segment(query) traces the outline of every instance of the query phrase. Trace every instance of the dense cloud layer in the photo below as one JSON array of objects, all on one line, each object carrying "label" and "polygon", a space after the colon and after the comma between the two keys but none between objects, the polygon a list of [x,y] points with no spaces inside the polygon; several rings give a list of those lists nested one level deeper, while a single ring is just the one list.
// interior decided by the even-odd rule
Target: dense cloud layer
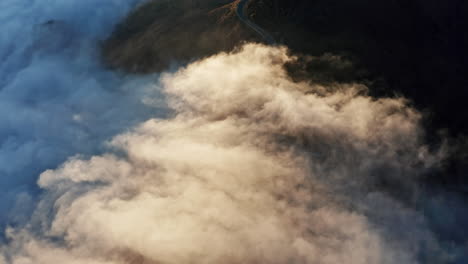
[{"label": "dense cloud layer", "polygon": [[294,83],[286,75],[282,67],[286,61],[294,59],[288,56],[285,48],[274,48],[250,44],[235,54],[221,54],[192,64],[176,73],[163,75],[160,84],[174,113],[169,119],[151,119],[113,138],[110,152],[87,159],[71,158],[57,169],[42,172],[38,184],[45,192],[29,224],[25,228],[7,229],[9,243],[1,249],[5,263],[25,264],[60,263],[354,263],[428,263],[445,263],[455,260],[460,254],[447,251],[430,229],[424,215],[413,209],[388,185],[397,184],[396,190],[411,190],[418,175],[437,165],[444,151],[430,152],[423,143],[418,112],[408,107],[403,99],[374,99],[366,95],[365,87],[350,84],[326,87],[308,83]]},{"label": "dense cloud layer", "polygon": [[366,95],[366,87],[355,84],[294,83],[283,70],[284,63],[293,60],[284,48],[247,45],[234,54],[223,54],[193,63],[183,69],[160,76],[128,76],[104,69],[99,61],[98,46],[119,20],[140,0],[95,1],[31,0],[1,0],[0,5],[0,179],[0,226],[4,231],[0,252],[0,264],[99,263],[178,263],[463,263],[467,261],[468,243],[462,215],[468,215],[460,200],[419,188],[417,182],[420,176],[437,168],[446,153],[445,149],[431,150],[425,145],[420,124],[421,115],[402,99],[375,99]]},{"label": "dense cloud layer", "polygon": [[87,0],[73,1],[53,0],[1,0],[0,6],[0,111],[0,226],[3,226],[8,216],[10,222],[22,222],[21,214],[31,201],[30,190],[40,173],[47,168],[54,168],[74,154],[89,155],[100,151],[103,140],[125,129],[130,125],[147,118],[154,110],[140,102],[147,90],[151,77],[140,78],[119,76],[102,68],[99,62],[98,43],[112,31],[112,27],[139,1],[133,0],[99,1]]}]

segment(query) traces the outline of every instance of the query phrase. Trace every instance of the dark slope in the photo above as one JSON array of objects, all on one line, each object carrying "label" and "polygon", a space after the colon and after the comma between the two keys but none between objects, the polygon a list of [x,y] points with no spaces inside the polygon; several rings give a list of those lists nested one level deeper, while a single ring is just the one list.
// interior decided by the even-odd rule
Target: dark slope
[{"label": "dark slope", "polygon": [[123,69],[132,72],[149,72],[161,70],[168,67],[173,62],[179,63],[214,54],[218,52],[231,50],[243,40],[254,40],[258,37],[238,21],[235,11],[237,1],[221,0],[153,0],[139,7],[124,21],[118,26],[113,34],[103,45],[103,51],[105,59],[110,66]]},{"label": "dark slope", "polygon": [[[426,123],[429,138],[438,138],[438,131],[445,129],[455,140],[450,143],[457,151],[447,163],[448,174],[434,176],[437,182],[445,182],[450,185],[467,184],[468,159],[466,151],[468,128],[468,111],[465,105],[468,98],[468,80],[466,72],[468,61],[468,16],[468,2],[460,0],[437,1],[405,0],[251,0],[246,9],[250,19],[271,33],[277,41],[288,46],[297,54],[302,54],[298,63],[287,67],[296,79],[313,79],[320,82],[343,82],[357,81],[368,84],[373,95],[382,96],[404,95],[412,100],[416,106],[427,114]],[[232,49],[243,41],[261,41],[257,34],[240,22],[236,16],[235,9],[238,1],[191,0],[156,0],[143,5],[118,26],[115,32],[103,47],[105,59],[111,66],[133,72],[151,72],[167,68],[171,62],[184,62],[197,58]]]},{"label": "dark slope", "polygon": [[[449,143],[455,151],[446,165],[446,171],[442,174],[432,175],[429,180],[433,180],[438,184],[442,183],[456,188],[468,185],[468,158],[467,154],[468,116],[467,102],[468,96],[468,2],[457,0],[440,1],[434,0],[388,0],[384,1],[356,0],[252,0],[249,7],[251,19],[266,29],[276,33],[275,37],[296,52],[315,55],[326,53],[339,54],[353,62],[352,68],[343,67],[331,77],[331,80],[357,80],[368,84],[371,88],[371,93],[378,96],[390,96],[401,94],[411,99],[418,109],[423,110],[426,114],[425,123],[430,141],[437,141],[439,131],[445,130],[454,139]],[[323,71],[324,67],[313,60],[302,59],[300,65],[293,65],[293,74],[298,78],[307,78]]]},{"label": "dark slope", "polygon": [[439,1],[403,0],[372,1],[364,0],[253,0],[249,6],[252,19],[262,26],[276,32],[276,38],[281,40],[295,51],[317,55],[327,52],[346,55],[359,65],[369,71],[369,75],[363,76],[374,82],[373,92],[386,95],[400,92],[414,100],[418,107],[428,109],[433,112],[432,121],[435,126],[450,128],[453,133],[468,132],[468,112],[465,108],[465,101],[468,97],[468,80],[466,72],[468,64],[468,18],[468,2],[460,0]]},{"label": "dark slope", "polygon": [[[291,68],[296,77],[308,78],[314,76],[322,81],[359,81],[369,83],[375,95],[392,95],[399,92],[412,99],[418,107],[430,113],[430,127],[449,128],[452,134],[468,133],[468,113],[465,109],[465,100],[468,96],[468,80],[466,72],[468,61],[468,17],[468,2],[460,0],[439,1],[405,0],[250,0],[248,6],[248,14],[251,19],[274,35],[276,40],[289,46],[294,52],[318,56],[328,53],[341,55],[354,64],[339,68],[322,61],[312,60],[302,57],[303,64]],[[240,22],[235,15],[235,7],[238,1],[220,0],[156,0],[143,5],[118,26],[111,38],[104,45],[104,56],[109,65],[134,72],[150,72],[165,68],[173,61],[182,62],[232,49],[244,40],[261,41],[255,33]]]}]

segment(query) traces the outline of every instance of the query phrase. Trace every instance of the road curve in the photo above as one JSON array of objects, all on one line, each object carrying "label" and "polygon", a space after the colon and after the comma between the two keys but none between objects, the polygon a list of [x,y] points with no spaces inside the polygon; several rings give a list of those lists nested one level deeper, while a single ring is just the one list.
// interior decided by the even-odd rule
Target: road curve
[{"label": "road curve", "polygon": [[246,16],[244,12],[245,6],[249,0],[242,0],[238,3],[236,12],[239,19],[245,24],[260,35],[265,41],[267,44],[271,45],[275,45],[276,43],[275,39],[265,30],[253,22]]}]

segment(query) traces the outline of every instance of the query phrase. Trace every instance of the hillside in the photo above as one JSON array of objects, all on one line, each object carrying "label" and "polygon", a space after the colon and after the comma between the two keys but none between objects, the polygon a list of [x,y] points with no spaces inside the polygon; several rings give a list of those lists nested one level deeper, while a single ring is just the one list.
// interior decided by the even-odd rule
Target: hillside
[{"label": "hillside", "polygon": [[[468,37],[467,33],[468,19],[464,14],[468,13],[468,3],[460,0],[441,1],[401,0],[390,1],[346,0],[250,0],[245,13],[254,22],[272,34],[276,41],[289,47],[299,58],[299,62],[287,66],[292,77],[298,80],[311,79],[317,82],[358,82],[368,84],[371,94],[378,96],[404,95],[426,114],[425,124],[430,138],[438,138],[438,131],[445,130],[457,139],[452,144],[467,145],[465,138],[468,133],[468,112],[465,108],[465,102],[468,97],[468,78],[464,72],[468,67]],[[244,41],[262,41],[255,33],[238,20],[235,11],[238,1],[154,0],[139,7],[117,27],[114,33],[103,45],[104,58],[109,66],[131,72],[152,72],[166,69],[173,63],[183,63],[219,52],[231,50]],[[441,179],[450,183],[465,182],[464,172],[468,165],[467,156],[459,153],[449,166],[451,178]]]},{"label": "hillside", "polygon": [[[384,1],[358,0],[315,0],[311,1],[299,0],[258,0],[250,2],[249,11],[251,19],[268,30],[275,33],[275,37],[295,52],[305,54],[318,56],[325,53],[336,54],[348,59],[353,63],[351,71],[341,71],[333,76],[332,80],[341,80],[337,76],[343,76],[366,83],[371,89],[371,93],[376,96],[387,96],[402,95],[410,99],[416,107],[424,112],[426,129],[430,140],[439,137],[441,129],[457,139],[449,143],[456,151],[447,165],[448,171],[442,178],[435,176],[436,181],[455,185],[467,183],[466,172],[468,168],[468,157],[466,151],[468,128],[468,111],[466,111],[466,101],[468,97],[468,76],[466,72],[468,65],[468,2],[459,0],[439,1],[406,0]],[[296,65],[292,73],[298,78],[308,78],[319,75],[324,67],[302,55],[300,64]]]},{"label": "hillside", "polygon": [[[314,78],[318,81],[357,81],[367,83],[375,95],[385,95],[402,94],[412,99],[419,108],[427,109],[431,116],[431,125],[450,128],[454,131],[468,132],[468,112],[464,110],[464,101],[468,96],[468,79],[463,72],[468,66],[468,38],[462,29],[468,28],[468,20],[463,14],[468,13],[468,5],[465,1],[453,0],[443,2],[414,0],[406,1],[334,0],[250,0],[247,9],[247,14],[251,19],[274,35],[277,41],[286,45],[296,53],[317,56],[328,54],[333,58],[344,58],[345,65],[337,66],[335,62],[301,56],[301,65],[292,65],[291,72],[295,77],[305,79]],[[173,62],[182,63],[219,52],[231,50],[243,41],[261,41],[258,36],[237,19],[235,9],[238,1],[220,0],[153,0],[139,7],[117,27],[114,33],[103,45],[104,58],[110,66],[132,72],[150,72],[165,69]]]},{"label": "hillside", "polygon": [[286,1],[273,0],[251,1],[249,8],[252,19],[262,26],[276,33],[276,38],[295,51],[308,54],[317,55],[329,52],[351,58],[354,63],[361,66],[371,74],[364,77],[370,79],[373,92],[378,95],[391,95],[395,93],[401,93],[414,100],[418,107],[438,113],[432,117],[432,122],[438,126],[452,128],[453,131],[468,131],[468,112],[464,110],[464,102],[468,95],[468,80],[464,72],[468,65],[468,35],[465,31],[468,27],[468,20],[464,14],[468,14],[468,2],[455,0],[441,1],[402,0],[398,1],[343,0]]},{"label": "hillside", "polygon": [[257,36],[241,24],[236,17],[235,10],[237,1],[224,0],[220,1],[210,0],[206,1],[182,0],[154,0],[146,3],[135,10],[128,18],[118,25],[114,33],[103,45],[103,51],[106,62],[113,67],[119,68],[132,72],[149,72],[161,70],[167,67],[172,63],[181,63],[216,53],[220,51],[227,51],[232,49],[242,41],[255,40]]}]

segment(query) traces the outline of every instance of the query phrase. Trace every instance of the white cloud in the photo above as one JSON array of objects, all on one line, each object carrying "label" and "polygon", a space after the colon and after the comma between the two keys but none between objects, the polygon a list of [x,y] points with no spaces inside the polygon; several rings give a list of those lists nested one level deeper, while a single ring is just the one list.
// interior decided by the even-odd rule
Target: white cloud
[{"label": "white cloud", "polygon": [[[342,85],[330,92],[315,84],[291,82],[282,68],[283,63],[294,58],[288,57],[286,49],[249,44],[236,54],[221,54],[193,63],[186,68],[162,77],[161,84],[175,115],[167,119],[150,119],[128,132],[115,137],[111,144],[120,155],[106,154],[88,159],[72,158],[58,169],[44,172],[38,182],[46,194],[34,217],[44,224],[41,232],[34,228],[10,231],[11,244],[1,251],[15,263],[206,263],[414,263],[421,254],[436,254],[434,261],[445,260],[422,215],[404,206],[373,185],[382,177],[410,183],[420,172],[438,161],[438,154],[431,154],[421,141],[420,115],[401,99],[374,99],[362,93],[363,87],[358,85]],[[412,226],[410,234],[394,224]]]},{"label": "white cloud", "polygon": [[105,69],[99,61],[98,50],[98,42],[110,34],[114,25],[140,1],[136,0],[97,1],[91,0],[70,1],[57,0],[1,0],[0,5],[1,34],[0,39],[0,210],[0,228],[12,219],[4,219],[15,203],[18,195],[25,191],[31,192],[39,174],[46,169],[54,168],[74,154],[92,155],[102,151],[102,142],[132,125],[146,119],[157,111],[151,106],[146,106],[140,103],[143,94],[148,95],[154,94],[149,86],[154,76],[141,77],[133,76],[123,76]]}]

